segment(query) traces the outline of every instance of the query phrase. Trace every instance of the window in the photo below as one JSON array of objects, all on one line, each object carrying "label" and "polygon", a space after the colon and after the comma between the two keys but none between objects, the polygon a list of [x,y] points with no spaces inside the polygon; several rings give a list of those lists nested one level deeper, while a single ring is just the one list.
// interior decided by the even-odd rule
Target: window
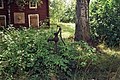
[{"label": "window", "polygon": [[25,22],[25,13],[23,12],[15,12],[14,15],[14,24],[24,24]]},{"label": "window", "polygon": [[6,16],[4,15],[0,15],[0,27],[2,27],[6,26]]},{"label": "window", "polygon": [[3,9],[4,8],[3,1],[4,0],[0,0],[0,9]]},{"label": "window", "polygon": [[29,14],[28,16],[29,24],[29,28],[30,26],[35,27],[39,27],[39,14]]},{"label": "window", "polygon": [[32,9],[36,9],[37,7],[37,3],[34,2],[30,2],[29,4],[29,8]]}]

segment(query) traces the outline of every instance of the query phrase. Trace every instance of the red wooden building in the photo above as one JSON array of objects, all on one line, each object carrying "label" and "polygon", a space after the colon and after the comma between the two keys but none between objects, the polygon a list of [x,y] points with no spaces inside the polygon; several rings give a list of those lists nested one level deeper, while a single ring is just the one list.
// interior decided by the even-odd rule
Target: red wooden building
[{"label": "red wooden building", "polygon": [[[0,0],[0,26],[4,26],[5,27],[10,24],[11,25],[12,25],[16,27],[23,26],[28,27],[32,26],[35,27],[39,27],[41,23],[41,21],[43,21],[47,19],[49,21],[49,1],[47,0],[42,0],[42,4],[38,5],[37,3],[28,2],[28,4],[24,5],[24,7],[23,8],[18,6],[14,0],[12,1],[14,2],[7,2],[11,0]],[[49,22],[47,23],[49,24]]]}]

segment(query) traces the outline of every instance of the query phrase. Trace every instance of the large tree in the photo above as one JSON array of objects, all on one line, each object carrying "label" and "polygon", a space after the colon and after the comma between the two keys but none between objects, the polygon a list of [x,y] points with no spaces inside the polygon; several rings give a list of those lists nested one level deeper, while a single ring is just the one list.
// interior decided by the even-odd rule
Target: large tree
[{"label": "large tree", "polygon": [[77,41],[84,40],[85,41],[89,41],[90,39],[89,31],[90,33],[89,26],[89,4],[90,0],[76,0],[76,21],[75,32],[75,36],[74,40]]}]

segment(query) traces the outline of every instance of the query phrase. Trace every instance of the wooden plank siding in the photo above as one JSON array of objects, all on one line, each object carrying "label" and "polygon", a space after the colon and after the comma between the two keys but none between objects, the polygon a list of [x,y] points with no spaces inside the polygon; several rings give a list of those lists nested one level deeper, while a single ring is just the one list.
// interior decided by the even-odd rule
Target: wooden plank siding
[{"label": "wooden plank siding", "polygon": [[[29,5],[25,5],[25,8],[24,6],[25,9],[19,9],[21,8],[17,6],[16,3],[12,3],[10,6],[11,8],[10,13],[11,21],[11,25],[12,23],[15,27],[24,26],[28,27],[29,25],[28,15],[33,14],[38,14],[39,16],[39,21],[42,21],[48,18],[49,18],[49,1],[47,0],[41,0],[43,1],[43,5],[42,3],[40,7],[39,5],[36,9],[31,9],[30,10]],[[18,24],[14,22],[14,13],[24,13],[25,15],[25,23]],[[6,15],[6,19],[9,20],[8,17],[8,13],[7,8],[8,10],[7,1],[8,0],[3,0],[4,2],[4,9],[0,9],[0,15]],[[6,21],[7,23],[8,26],[8,21]],[[49,25],[49,22],[48,23]]]},{"label": "wooden plank siding", "polygon": [[[3,4],[4,8],[2,9],[0,9],[0,15],[5,15],[6,17],[6,21],[8,18],[8,13],[6,9],[8,8],[6,4],[7,4],[7,2],[3,0],[4,1]],[[8,24],[7,20],[6,22],[6,26]]]}]

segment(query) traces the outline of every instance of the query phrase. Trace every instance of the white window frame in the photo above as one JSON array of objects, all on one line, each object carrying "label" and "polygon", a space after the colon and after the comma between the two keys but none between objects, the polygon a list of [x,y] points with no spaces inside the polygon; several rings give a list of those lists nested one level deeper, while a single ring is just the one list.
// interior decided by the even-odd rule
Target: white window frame
[{"label": "white window frame", "polygon": [[6,15],[0,15],[0,17],[4,17],[5,19],[5,27],[6,25]]},{"label": "white window frame", "polygon": [[0,9],[4,9],[4,5],[3,0],[1,0],[2,6],[1,5]]},{"label": "white window frame", "polygon": [[32,7],[32,2],[29,2],[29,8],[32,9],[37,9],[37,3],[35,3],[35,7]]},{"label": "white window frame", "polygon": [[31,27],[30,22],[30,18],[31,16],[35,16],[36,15],[37,16],[38,26],[39,28],[39,14],[30,14],[28,15],[29,27]]}]

